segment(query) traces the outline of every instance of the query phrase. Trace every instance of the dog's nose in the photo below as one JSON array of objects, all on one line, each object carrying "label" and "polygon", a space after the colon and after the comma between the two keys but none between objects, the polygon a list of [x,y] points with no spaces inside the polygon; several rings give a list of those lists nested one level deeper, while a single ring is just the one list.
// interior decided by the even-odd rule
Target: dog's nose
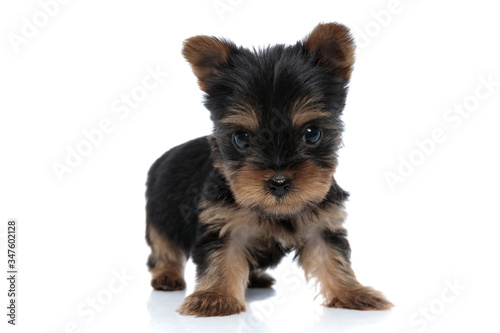
[{"label": "dog's nose", "polygon": [[267,185],[269,190],[271,194],[277,197],[280,197],[286,194],[290,191],[291,185],[291,179],[287,177],[283,176],[278,176],[274,177],[269,180]]}]

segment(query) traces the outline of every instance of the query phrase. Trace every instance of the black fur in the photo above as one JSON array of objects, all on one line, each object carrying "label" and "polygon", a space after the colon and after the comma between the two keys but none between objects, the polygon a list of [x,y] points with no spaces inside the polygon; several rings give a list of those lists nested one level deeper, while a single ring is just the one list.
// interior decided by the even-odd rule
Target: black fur
[{"label": "black fur", "polygon": [[[347,88],[354,61],[354,42],[347,28],[335,23],[318,25],[306,39],[290,46],[278,45],[258,50],[239,47],[227,40],[204,36],[196,36],[184,41],[183,55],[191,65],[200,87],[205,92],[204,103],[210,114],[215,128],[211,135],[193,140],[171,149],[153,164],[148,175],[146,197],[146,240],[153,249],[147,263],[152,273],[152,287],[161,290],[179,290],[186,286],[183,278],[185,258],[191,256],[197,267],[198,283],[194,292],[186,298],[178,311],[183,315],[212,316],[232,315],[244,311],[244,287],[269,287],[274,280],[263,272],[266,268],[275,267],[286,254],[294,250],[307,275],[319,279],[326,306],[364,310],[389,308],[393,305],[378,291],[363,286],[356,279],[350,267],[350,249],[346,232],[341,225],[345,216],[344,201],[350,196],[337,183],[333,176],[337,166],[343,124],[340,118],[346,102]],[[342,266],[338,271],[331,264]]]},{"label": "black fur", "polygon": [[[210,150],[206,136],[188,142],[171,149],[162,156],[153,164],[148,173],[146,197],[147,201],[146,207],[147,219],[147,225],[153,225],[160,234],[169,239],[187,253],[189,253],[196,237],[196,231],[198,223],[198,206],[203,188],[206,180],[213,170],[212,160],[210,156]],[[151,240],[147,239],[149,245]]]},{"label": "black fur", "polygon": [[[203,274],[210,264],[207,255],[223,246],[228,237],[219,237],[218,232],[209,232],[204,225],[198,225],[199,204],[203,201],[211,205],[218,203],[238,207],[227,180],[214,166],[215,161],[227,164],[230,169],[239,169],[246,161],[264,170],[268,169],[277,171],[285,167],[300,167],[305,161],[310,160],[320,167],[329,168],[336,166],[337,156],[343,125],[340,116],[344,107],[347,93],[347,81],[336,75],[333,69],[320,64],[317,55],[307,50],[302,41],[292,46],[278,45],[260,50],[240,48],[225,40],[217,40],[228,46],[231,52],[226,65],[217,69],[218,75],[207,78],[209,82],[204,101],[214,123],[214,134],[210,137],[202,137],[171,149],[156,161],[149,171],[147,183],[147,224],[155,227],[161,235],[191,255],[197,265],[198,275]],[[292,107],[298,100],[316,97],[315,107],[319,110],[327,111],[328,115],[307,124],[320,127],[323,132],[322,142],[315,146],[304,146],[301,140],[304,128],[294,128],[292,122]],[[237,150],[232,141],[232,134],[239,130],[238,126],[224,124],[220,122],[231,113],[231,106],[242,104],[251,105],[257,113],[260,128],[250,136],[250,148],[245,151]],[[278,264],[282,257],[293,249],[283,247],[278,241],[264,246],[267,250],[252,254],[257,265],[253,269],[273,267]],[[319,208],[332,204],[341,206],[349,195],[334,182],[324,201],[315,206]],[[286,233],[295,233],[294,216],[270,219]],[[347,255],[345,238],[325,233],[325,237]],[[268,217],[263,223],[269,223]]]},{"label": "black fur", "polygon": [[351,249],[349,243],[347,239],[347,233],[345,230],[334,232],[325,230],[323,235],[327,243],[334,247],[337,251],[343,255],[346,262],[350,262],[351,253]]},{"label": "black fur", "polygon": [[[229,65],[220,70],[221,75],[211,78],[211,83],[205,96],[205,105],[210,112],[215,127],[214,131],[219,150],[224,159],[239,162],[243,162],[242,153],[236,149],[230,139],[236,128],[220,123],[229,113],[228,106],[246,103],[253,106],[260,121],[259,129],[251,138],[250,150],[244,151],[244,155],[251,156],[249,160],[263,168],[279,169],[283,167],[298,164],[306,158],[311,158],[322,167],[330,167],[335,161],[335,155],[343,128],[343,124],[339,117],[344,107],[347,93],[346,83],[332,74],[329,68],[318,66],[316,59],[305,50],[302,42],[292,46],[279,45],[256,51],[240,48],[234,49],[229,60]],[[331,116],[318,119],[309,125],[318,125],[329,132],[322,144],[308,149],[301,154],[297,154],[297,138],[301,138],[304,128],[294,129],[291,125],[291,113],[294,103],[302,98],[306,99],[313,96],[318,96],[317,108],[329,111]],[[242,163],[237,163],[234,168],[239,168]]]}]

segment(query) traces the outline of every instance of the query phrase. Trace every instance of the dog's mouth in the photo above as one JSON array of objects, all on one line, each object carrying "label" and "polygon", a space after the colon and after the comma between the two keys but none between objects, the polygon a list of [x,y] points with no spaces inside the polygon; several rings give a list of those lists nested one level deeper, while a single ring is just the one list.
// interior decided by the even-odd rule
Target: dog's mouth
[{"label": "dog's mouth", "polygon": [[305,202],[298,202],[294,199],[292,194],[288,193],[282,196],[277,197],[271,194],[271,204],[258,206],[255,208],[265,215],[277,217],[288,218],[296,215],[306,210],[311,206],[311,203]]},{"label": "dog's mouth", "polygon": [[311,162],[303,164],[297,169],[278,172],[269,170],[253,170],[249,168],[245,168],[240,172],[235,173],[229,180],[230,186],[236,201],[240,206],[257,211],[262,215],[290,217],[299,214],[311,206],[318,204],[324,200],[331,186],[333,179],[333,170],[329,169],[321,168]]}]

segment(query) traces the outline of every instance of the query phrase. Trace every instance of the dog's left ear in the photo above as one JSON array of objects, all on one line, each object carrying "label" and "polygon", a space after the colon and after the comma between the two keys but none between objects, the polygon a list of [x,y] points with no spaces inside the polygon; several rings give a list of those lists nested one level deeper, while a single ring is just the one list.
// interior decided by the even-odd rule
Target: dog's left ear
[{"label": "dog's left ear", "polygon": [[334,73],[346,82],[350,79],[353,67],[355,48],[354,40],[348,28],[343,25],[336,23],[328,23],[326,24],[319,24],[303,42],[304,46],[309,53],[317,57],[319,64],[333,70]]}]

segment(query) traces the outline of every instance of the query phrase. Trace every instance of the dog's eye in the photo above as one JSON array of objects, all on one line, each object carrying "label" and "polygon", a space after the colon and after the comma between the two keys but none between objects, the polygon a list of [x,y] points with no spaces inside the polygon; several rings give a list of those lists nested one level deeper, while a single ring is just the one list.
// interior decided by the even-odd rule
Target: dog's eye
[{"label": "dog's eye", "polygon": [[303,136],[303,141],[307,144],[313,145],[319,142],[319,141],[321,137],[321,131],[319,128],[315,127],[307,127]]},{"label": "dog's eye", "polygon": [[235,146],[239,149],[243,150],[248,148],[249,146],[249,140],[250,138],[248,133],[243,131],[240,131],[233,134],[233,142]]}]

